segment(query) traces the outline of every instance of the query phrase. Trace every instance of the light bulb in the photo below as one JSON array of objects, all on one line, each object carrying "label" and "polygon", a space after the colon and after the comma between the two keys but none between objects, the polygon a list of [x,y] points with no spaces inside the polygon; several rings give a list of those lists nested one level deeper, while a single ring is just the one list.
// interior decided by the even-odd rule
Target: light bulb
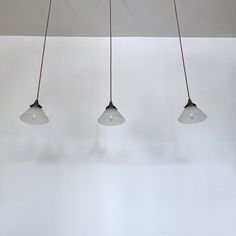
[{"label": "light bulb", "polygon": [[195,119],[194,118],[194,114],[193,113],[189,113],[191,114],[189,115],[191,120]]},{"label": "light bulb", "polygon": [[33,112],[32,117],[34,120],[37,118],[37,115],[34,113]]}]

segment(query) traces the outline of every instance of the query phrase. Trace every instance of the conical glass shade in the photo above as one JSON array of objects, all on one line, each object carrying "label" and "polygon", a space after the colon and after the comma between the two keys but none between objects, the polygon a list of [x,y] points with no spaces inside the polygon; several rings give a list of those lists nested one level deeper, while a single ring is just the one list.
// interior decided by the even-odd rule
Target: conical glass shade
[{"label": "conical glass shade", "polygon": [[20,116],[20,119],[24,122],[30,124],[36,125],[45,124],[49,122],[49,120],[48,118],[42,109],[42,107],[38,104],[37,100],[35,103],[31,105],[29,109]]},{"label": "conical glass shade", "polygon": [[120,114],[115,106],[110,102],[110,103],[106,108],[106,109],[103,113],[98,120],[99,123],[106,126],[114,126],[119,125],[125,122],[125,121],[124,117]]},{"label": "conical glass shade", "polygon": [[187,105],[186,105],[184,110],[180,116],[178,120],[180,123],[187,124],[193,124],[201,122],[207,119],[207,115],[200,110],[190,99]]}]

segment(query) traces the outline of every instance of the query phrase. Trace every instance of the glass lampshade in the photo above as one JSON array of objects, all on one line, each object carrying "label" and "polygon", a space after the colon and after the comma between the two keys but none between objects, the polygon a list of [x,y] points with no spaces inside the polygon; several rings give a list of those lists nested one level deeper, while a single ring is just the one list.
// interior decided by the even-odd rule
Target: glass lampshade
[{"label": "glass lampshade", "polygon": [[38,101],[35,101],[35,103],[31,105],[29,109],[20,116],[20,119],[24,122],[30,124],[36,125],[45,124],[49,122],[49,118],[46,115],[42,109],[42,106],[39,105]]},{"label": "glass lampshade", "polygon": [[99,123],[106,126],[114,126],[119,125],[125,122],[125,121],[124,117],[120,114],[115,106],[110,102],[106,109],[103,113],[98,120]]},{"label": "glass lampshade", "polygon": [[187,124],[192,124],[199,123],[207,119],[207,115],[200,110],[195,104],[191,102],[193,101],[189,100],[184,110],[180,116],[178,120],[180,123]]}]

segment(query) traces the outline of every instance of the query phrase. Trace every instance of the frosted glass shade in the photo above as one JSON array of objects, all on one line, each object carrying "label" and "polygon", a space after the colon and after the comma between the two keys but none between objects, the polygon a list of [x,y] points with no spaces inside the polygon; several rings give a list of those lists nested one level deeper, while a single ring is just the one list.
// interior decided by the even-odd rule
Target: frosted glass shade
[{"label": "frosted glass shade", "polygon": [[24,122],[29,124],[38,125],[45,124],[49,122],[49,120],[48,118],[42,109],[42,108],[38,103],[38,101],[35,102],[35,103],[31,105],[29,109],[20,116],[20,119]]},{"label": "frosted glass shade", "polygon": [[192,124],[199,123],[207,119],[207,115],[200,110],[195,104],[191,102],[193,101],[189,100],[187,105],[186,105],[184,110],[180,116],[178,120],[180,123],[187,124]]},{"label": "frosted glass shade", "polygon": [[99,123],[106,126],[114,126],[119,125],[125,122],[125,121],[124,117],[120,114],[115,106],[110,102],[106,109],[103,113],[98,120]]}]

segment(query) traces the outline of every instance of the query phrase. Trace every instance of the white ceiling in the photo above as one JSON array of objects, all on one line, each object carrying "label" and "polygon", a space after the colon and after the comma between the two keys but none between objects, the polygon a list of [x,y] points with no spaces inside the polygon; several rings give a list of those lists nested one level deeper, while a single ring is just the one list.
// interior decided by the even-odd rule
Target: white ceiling
[{"label": "white ceiling", "polygon": [[[176,28],[173,11],[173,0],[113,0],[113,12],[114,36],[176,36]],[[212,37],[236,37],[236,29],[235,25],[236,19],[236,0],[177,0],[182,30],[184,36]],[[55,36],[106,36],[108,27],[108,0],[54,0],[53,3],[51,20],[49,34]],[[0,0],[0,35],[42,35],[44,31],[48,2],[48,0]]]}]

